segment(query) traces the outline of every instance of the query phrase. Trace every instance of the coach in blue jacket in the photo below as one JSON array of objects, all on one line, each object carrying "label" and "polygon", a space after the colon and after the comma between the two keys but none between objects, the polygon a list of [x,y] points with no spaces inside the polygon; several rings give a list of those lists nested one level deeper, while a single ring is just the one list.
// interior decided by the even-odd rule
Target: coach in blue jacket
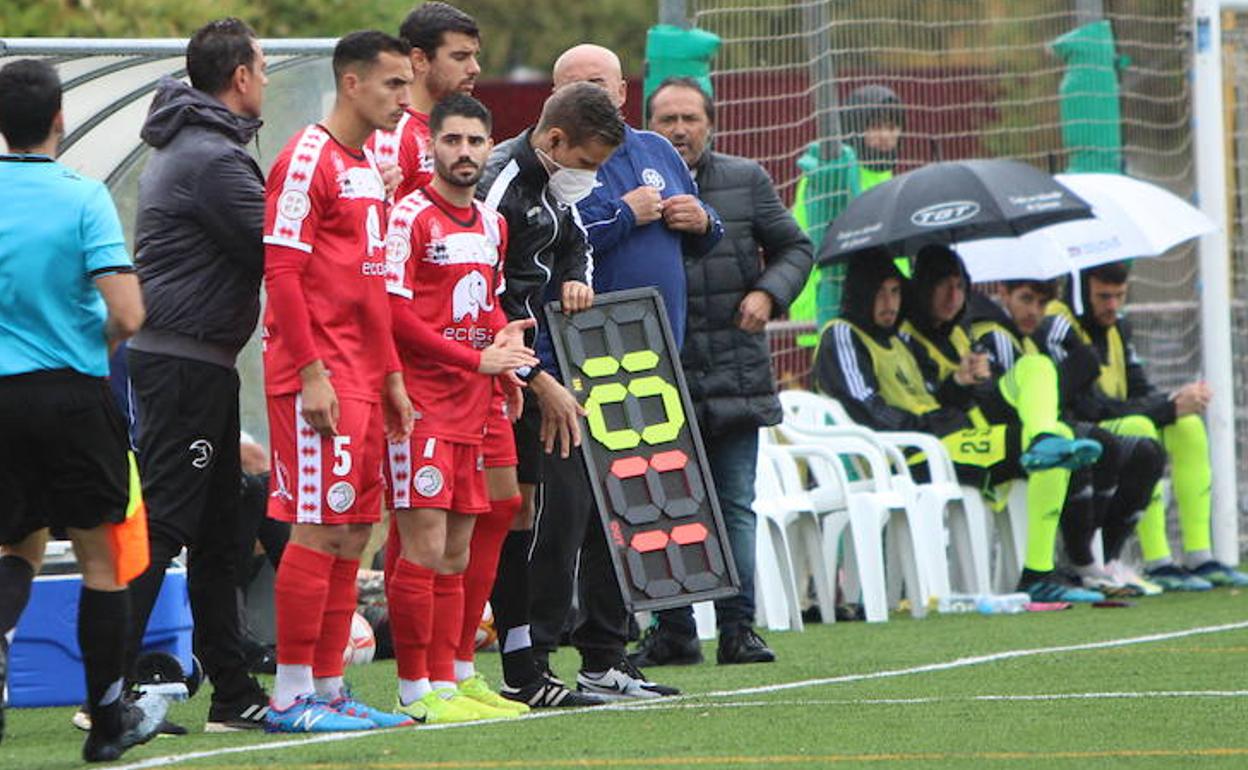
[{"label": "coach in blue jacket", "polygon": [[[686,278],[682,256],[708,253],[724,234],[717,214],[697,198],[697,187],[682,159],[669,142],[658,134],[627,128],[623,144],[599,170],[594,191],[577,206],[593,252],[592,284],[597,294],[652,285],[661,291],[677,342],[683,340],[686,312]],[[530,562],[532,643],[539,659],[553,652],[571,604],[574,581],[579,580],[580,614],[571,639],[582,655],[582,666],[577,678],[578,689],[612,698],[650,698],[677,694],[677,689],[650,682],[625,657],[628,614],[619,590],[580,451],[561,457],[559,452],[546,455],[543,476],[546,486]],[[577,45],[561,55],[553,67],[555,89],[576,82],[592,82],[606,89],[618,108],[624,104],[626,89],[617,55],[598,45]],[[538,341],[545,364],[549,364],[549,348]]]}]

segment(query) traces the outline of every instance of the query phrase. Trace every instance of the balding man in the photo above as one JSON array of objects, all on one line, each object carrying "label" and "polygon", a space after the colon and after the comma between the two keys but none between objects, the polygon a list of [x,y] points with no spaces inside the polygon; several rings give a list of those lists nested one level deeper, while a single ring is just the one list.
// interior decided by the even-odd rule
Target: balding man
[{"label": "balding man", "polygon": [[[677,689],[649,682],[625,656],[628,615],[616,578],[580,450],[545,454],[542,473],[544,488],[530,559],[532,645],[539,664],[553,652],[570,608],[573,589],[579,581],[581,611],[571,639],[583,658],[577,689],[609,698],[651,698],[677,694]],[[678,343],[684,336],[686,284],[682,253],[702,257],[718,242],[724,232],[717,215],[698,200],[696,186],[679,154],[663,136],[626,127],[623,143],[598,171],[596,187],[577,204],[593,253],[592,285],[596,293],[651,286],[660,290]],[[553,79],[556,92],[575,83],[590,82],[604,89],[617,110],[625,103],[626,91],[618,56],[601,46],[579,45],[563,53],[554,64]],[[557,374],[548,335],[539,335],[537,347],[544,369]]]}]

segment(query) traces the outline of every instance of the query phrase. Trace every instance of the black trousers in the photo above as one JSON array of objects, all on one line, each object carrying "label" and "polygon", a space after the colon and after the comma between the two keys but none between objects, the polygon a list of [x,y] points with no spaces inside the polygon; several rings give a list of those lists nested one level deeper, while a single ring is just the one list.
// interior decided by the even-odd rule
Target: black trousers
[{"label": "black trousers", "polygon": [[627,640],[628,614],[612,564],[605,531],[594,500],[581,453],[577,448],[564,460],[557,453],[543,456],[542,477],[530,564],[530,613],[531,635],[535,656],[543,663],[557,647],[559,637],[571,607],[573,590],[579,590],[579,613],[571,637],[582,657],[582,668],[588,671],[600,671],[614,666],[624,655]]},{"label": "black trousers", "polygon": [[193,648],[214,686],[214,700],[227,703],[249,692],[255,686],[249,676],[241,642],[237,580],[242,543],[255,537],[255,526],[243,526],[240,517],[242,478],[239,449],[239,379],[236,370],[191,360],[130,350],[128,359],[132,386],[140,416],[138,455],[151,544],[151,567],[131,584],[133,624],[128,648],[130,671],[169,562],[185,546],[188,550],[188,588],[194,623]]}]

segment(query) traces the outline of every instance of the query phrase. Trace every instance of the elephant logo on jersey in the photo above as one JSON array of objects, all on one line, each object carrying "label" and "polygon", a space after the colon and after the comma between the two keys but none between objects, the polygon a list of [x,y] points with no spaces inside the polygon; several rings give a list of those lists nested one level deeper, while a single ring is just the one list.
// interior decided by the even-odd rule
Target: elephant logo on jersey
[{"label": "elephant logo on jersey", "polygon": [[372,205],[369,209],[366,221],[366,230],[368,241],[368,256],[379,253],[384,253],[386,249],[386,243],[382,237],[381,217],[377,207]]},{"label": "elephant logo on jersey", "polygon": [[469,316],[476,322],[482,309],[487,312],[492,311],[494,307],[490,300],[487,282],[480,272],[474,270],[461,278],[454,288],[452,296],[453,322],[458,323]]}]

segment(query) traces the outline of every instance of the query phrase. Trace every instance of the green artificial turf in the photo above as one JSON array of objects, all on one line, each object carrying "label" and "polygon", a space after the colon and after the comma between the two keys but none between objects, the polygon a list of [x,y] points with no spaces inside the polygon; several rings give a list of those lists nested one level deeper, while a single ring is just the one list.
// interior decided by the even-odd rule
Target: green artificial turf
[{"label": "green artificial turf", "polygon": [[[206,692],[174,708],[170,716],[193,730],[187,738],[162,738],[128,753],[120,765],[213,752],[179,765],[196,768],[351,768],[355,770],[416,770],[426,768],[671,768],[811,767],[990,768],[1248,767],[1248,594],[1221,590],[1201,595],[1171,595],[1141,600],[1131,609],[1091,609],[1014,616],[936,615],[917,621],[896,613],[888,624],[811,625],[805,632],[765,634],[780,659],[772,665],[715,666],[713,642],[705,646],[708,662],[694,667],[650,669],[652,679],[681,687],[690,697],[679,700],[569,713],[556,711],[518,720],[438,729],[414,728],[312,744],[306,736],[200,735],[207,706]],[[82,735],[68,724],[72,709],[8,710],[8,733],[0,747],[0,768],[63,768],[77,766]],[[359,697],[378,706],[393,702],[394,666],[389,660],[348,671]],[[1246,627],[1131,644],[1117,643],[1093,649],[1032,652],[1233,624]],[[556,671],[569,680],[575,677],[576,653],[564,650],[553,660]],[[497,655],[485,652],[478,661],[486,675],[497,681]],[[221,755],[220,748],[259,747]]]}]

